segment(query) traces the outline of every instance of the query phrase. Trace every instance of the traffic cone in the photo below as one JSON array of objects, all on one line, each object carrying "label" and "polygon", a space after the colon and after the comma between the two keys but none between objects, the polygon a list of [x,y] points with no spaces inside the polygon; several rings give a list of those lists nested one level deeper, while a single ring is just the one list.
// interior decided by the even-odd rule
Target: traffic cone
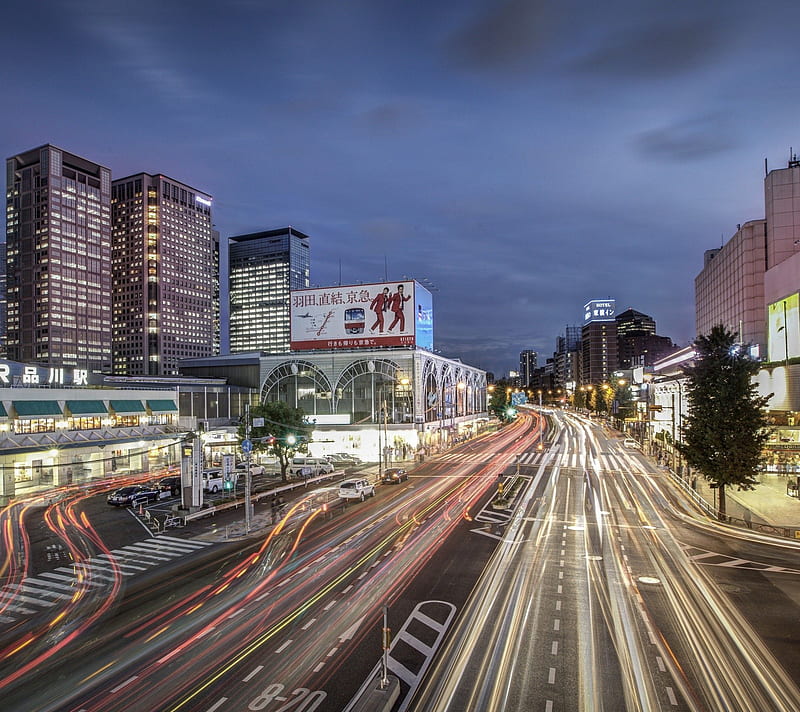
[{"label": "traffic cone", "polygon": [[143,511],[143,505],[144,504],[140,503],[139,510],[139,515],[142,516],[144,512]]}]

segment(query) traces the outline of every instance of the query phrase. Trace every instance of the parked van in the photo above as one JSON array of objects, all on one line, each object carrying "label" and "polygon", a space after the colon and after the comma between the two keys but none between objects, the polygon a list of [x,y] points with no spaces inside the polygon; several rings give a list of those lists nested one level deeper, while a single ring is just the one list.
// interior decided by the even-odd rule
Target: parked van
[{"label": "parked van", "polygon": [[332,463],[325,458],[305,457],[296,457],[292,459],[289,468],[289,476],[316,476],[322,474],[328,474],[334,472],[334,467]]},{"label": "parked van", "polygon": [[210,469],[202,471],[202,487],[204,491],[214,493],[222,491],[224,485],[224,481],[222,471],[218,469]]},{"label": "parked van", "polygon": [[339,497],[343,499],[359,499],[363,502],[367,496],[371,497],[374,496],[374,485],[370,483],[367,479],[351,479],[341,483],[339,487]]}]

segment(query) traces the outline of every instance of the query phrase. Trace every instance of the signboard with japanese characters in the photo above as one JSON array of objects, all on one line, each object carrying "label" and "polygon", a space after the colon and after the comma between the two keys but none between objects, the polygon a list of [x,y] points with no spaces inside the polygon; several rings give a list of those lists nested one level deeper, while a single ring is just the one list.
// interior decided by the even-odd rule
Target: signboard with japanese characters
[{"label": "signboard with japanese characters", "polygon": [[432,298],[429,291],[413,280],[404,281],[296,290],[291,292],[290,307],[291,338],[290,345],[293,350],[370,348],[392,346],[417,346],[433,350],[433,317]]},{"label": "signboard with japanese characters", "polygon": [[596,321],[613,321],[615,314],[615,300],[610,299],[604,300],[593,300],[587,303],[584,307],[584,323]]},{"label": "signboard with japanese characters", "polygon": [[0,359],[0,387],[51,387],[96,385],[103,377],[84,369],[80,368],[42,366],[34,364],[27,364],[14,361]]}]

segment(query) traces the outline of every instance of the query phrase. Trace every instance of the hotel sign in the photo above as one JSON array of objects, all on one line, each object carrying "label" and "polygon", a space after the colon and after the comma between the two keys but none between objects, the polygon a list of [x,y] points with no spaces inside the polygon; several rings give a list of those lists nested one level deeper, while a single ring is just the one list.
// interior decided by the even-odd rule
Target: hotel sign
[{"label": "hotel sign", "polygon": [[584,307],[584,322],[603,321],[613,321],[615,313],[615,300],[608,299],[606,300],[593,300],[587,303]]}]

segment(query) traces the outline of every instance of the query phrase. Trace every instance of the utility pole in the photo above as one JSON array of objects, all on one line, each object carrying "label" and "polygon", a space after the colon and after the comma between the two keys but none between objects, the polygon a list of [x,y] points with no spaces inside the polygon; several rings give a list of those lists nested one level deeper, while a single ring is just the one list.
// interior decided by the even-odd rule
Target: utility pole
[{"label": "utility pole", "polygon": [[245,533],[249,534],[251,526],[251,460],[252,442],[250,438],[251,430],[250,403],[245,403],[245,442],[247,443],[246,452],[245,489]]}]

